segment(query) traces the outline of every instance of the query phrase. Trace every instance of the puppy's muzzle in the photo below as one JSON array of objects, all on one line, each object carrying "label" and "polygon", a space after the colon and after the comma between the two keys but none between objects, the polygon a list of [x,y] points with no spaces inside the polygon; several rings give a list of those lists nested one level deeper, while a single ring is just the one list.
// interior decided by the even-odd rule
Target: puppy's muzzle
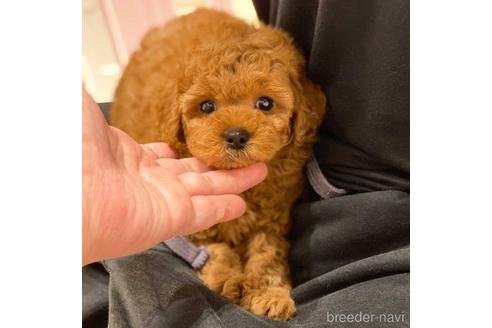
[{"label": "puppy's muzzle", "polygon": [[242,128],[230,128],[226,130],[225,129],[223,136],[225,142],[227,146],[228,147],[235,150],[239,150],[244,148],[248,142],[250,138],[250,133],[244,129]]}]

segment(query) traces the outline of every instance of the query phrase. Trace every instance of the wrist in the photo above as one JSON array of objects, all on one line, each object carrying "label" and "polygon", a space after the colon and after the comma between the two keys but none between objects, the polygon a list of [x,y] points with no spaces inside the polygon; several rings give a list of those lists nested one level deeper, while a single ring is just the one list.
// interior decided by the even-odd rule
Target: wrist
[{"label": "wrist", "polygon": [[94,239],[93,233],[90,231],[91,227],[91,218],[94,216],[90,214],[92,211],[91,204],[87,201],[92,198],[89,197],[88,192],[89,187],[87,183],[89,179],[85,176],[83,184],[82,207],[82,265],[84,266],[93,262],[95,262],[94,255]]}]

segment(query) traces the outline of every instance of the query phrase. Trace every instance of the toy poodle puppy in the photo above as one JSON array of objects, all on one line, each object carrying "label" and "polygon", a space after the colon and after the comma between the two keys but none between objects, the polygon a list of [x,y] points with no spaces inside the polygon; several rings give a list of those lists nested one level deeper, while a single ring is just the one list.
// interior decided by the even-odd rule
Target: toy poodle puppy
[{"label": "toy poodle puppy", "polygon": [[290,295],[292,289],[287,258],[289,245],[286,236],[289,229],[291,208],[303,189],[303,169],[316,139],[316,131],[324,116],[326,99],[320,89],[306,78],[304,60],[288,35],[280,30],[265,26],[255,27],[225,13],[201,8],[191,14],[176,19],[162,27],[151,30],[143,39],[140,49],[133,54],[116,91],[111,111],[112,125],[121,129],[141,143],[164,141],[175,147],[182,157],[197,157],[211,167],[225,169],[242,167],[258,162],[265,162],[268,166],[268,176],[264,182],[242,194],[248,206],[247,212],[239,219],[217,225],[188,237],[197,244],[206,246],[210,254],[209,260],[198,274],[208,287],[255,314],[286,321],[296,313],[295,305]]}]

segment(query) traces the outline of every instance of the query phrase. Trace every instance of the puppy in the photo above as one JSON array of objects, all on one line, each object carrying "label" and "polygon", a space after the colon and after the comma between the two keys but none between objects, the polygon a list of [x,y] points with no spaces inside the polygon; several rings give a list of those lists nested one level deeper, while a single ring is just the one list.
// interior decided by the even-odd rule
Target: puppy
[{"label": "puppy", "polygon": [[324,116],[326,99],[320,89],[306,78],[303,57],[285,32],[265,26],[257,28],[227,14],[211,10],[201,9],[150,31],[144,38],[140,49],[133,54],[117,88],[111,110],[112,125],[125,131],[140,143],[161,141],[169,143],[177,149],[182,157],[197,157],[212,167],[222,169],[243,167],[258,162],[266,162],[270,173],[264,182],[242,194],[248,206],[247,212],[237,220],[217,225],[205,231],[188,236],[197,244],[206,246],[210,253],[209,260],[199,273],[200,278],[213,290],[253,313],[279,320],[287,320],[295,314],[295,305],[290,295],[291,285],[287,258],[289,245],[286,237],[290,223],[290,210],[303,189],[303,169],[316,139],[316,131]]}]

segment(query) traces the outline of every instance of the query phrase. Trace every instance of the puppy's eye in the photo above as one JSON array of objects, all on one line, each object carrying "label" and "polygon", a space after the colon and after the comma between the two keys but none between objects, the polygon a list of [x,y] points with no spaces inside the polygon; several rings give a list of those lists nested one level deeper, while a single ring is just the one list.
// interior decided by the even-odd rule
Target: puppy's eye
[{"label": "puppy's eye", "polygon": [[207,114],[212,112],[216,110],[216,106],[214,102],[210,100],[205,100],[207,101],[202,102],[199,107],[201,112],[207,113]]},{"label": "puppy's eye", "polygon": [[261,96],[263,97],[258,98],[256,102],[255,107],[263,111],[269,111],[273,106],[273,100],[270,98],[265,96]]}]

